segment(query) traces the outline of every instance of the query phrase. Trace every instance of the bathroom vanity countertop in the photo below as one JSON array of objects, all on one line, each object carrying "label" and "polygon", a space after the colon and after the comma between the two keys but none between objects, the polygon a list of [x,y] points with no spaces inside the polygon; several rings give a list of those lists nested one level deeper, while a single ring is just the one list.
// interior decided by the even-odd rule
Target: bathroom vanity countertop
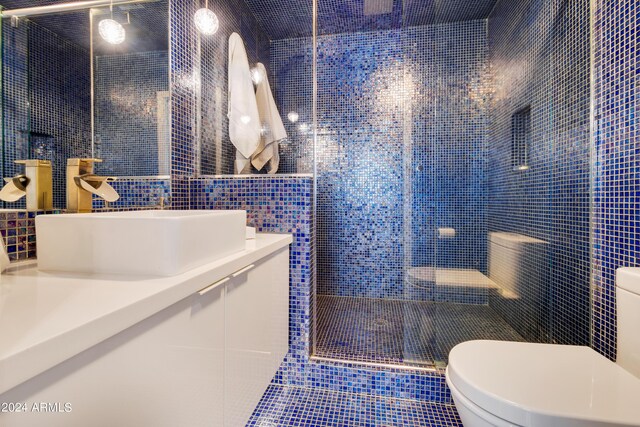
[{"label": "bathroom vanity countertop", "polygon": [[14,264],[0,276],[0,394],[89,348],[250,264],[290,244],[292,240],[291,235],[258,234],[255,240],[247,240],[246,249],[211,263],[193,269],[185,273],[170,277],[82,274],[37,271],[35,261]]}]

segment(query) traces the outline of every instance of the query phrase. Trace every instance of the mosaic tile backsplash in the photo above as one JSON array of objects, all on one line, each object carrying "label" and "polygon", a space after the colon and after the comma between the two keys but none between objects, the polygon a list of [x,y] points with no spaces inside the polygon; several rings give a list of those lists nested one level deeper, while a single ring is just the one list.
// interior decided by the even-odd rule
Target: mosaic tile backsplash
[{"label": "mosaic tile backsplash", "polygon": [[56,214],[61,212],[56,210],[52,211],[34,211],[30,212],[22,211],[8,211],[0,210],[0,234],[3,239],[7,253],[11,261],[18,261],[36,258],[36,244],[35,217],[44,214]]},{"label": "mosaic tile backsplash", "polygon": [[171,182],[169,178],[153,178],[135,177],[133,178],[119,178],[110,184],[118,193],[120,197],[117,201],[110,203],[105,202],[104,199],[94,196],[93,203],[94,210],[125,210],[148,209],[171,209]]}]

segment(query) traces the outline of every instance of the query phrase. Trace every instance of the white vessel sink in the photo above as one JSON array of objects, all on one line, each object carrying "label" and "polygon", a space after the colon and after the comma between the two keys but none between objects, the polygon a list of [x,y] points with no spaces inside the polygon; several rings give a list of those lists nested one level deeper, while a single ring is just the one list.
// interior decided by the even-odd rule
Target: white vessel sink
[{"label": "white vessel sink", "polygon": [[38,269],[43,270],[91,273],[124,274],[168,276],[175,275],[223,257],[245,249],[246,211],[199,211],[195,210],[177,211],[148,210],[125,212],[78,214],[41,215],[36,217],[36,234]]}]

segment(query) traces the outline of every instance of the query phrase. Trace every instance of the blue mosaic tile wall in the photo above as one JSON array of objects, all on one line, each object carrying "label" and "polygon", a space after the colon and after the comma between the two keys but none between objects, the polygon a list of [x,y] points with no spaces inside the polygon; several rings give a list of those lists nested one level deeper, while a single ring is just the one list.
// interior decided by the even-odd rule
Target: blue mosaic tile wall
[{"label": "blue mosaic tile wall", "polygon": [[[405,59],[405,92],[411,95],[405,103],[411,127],[405,127],[404,139],[410,141],[410,148],[405,151],[406,191],[405,206],[411,222],[405,235],[405,244],[412,258],[406,264],[412,266],[432,266],[442,269],[469,269],[487,273],[487,172],[488,114],[490,91],[486,21],[473,21],[453,24],[410,28],[403,31],[403,47]],[[456,302],[487,303],[487,291],[478,289]],[[455,237],[440,236],[438,229],[455,229]]]},{"label": "blue mosaic tile wall", "polygon": [[[486,273],[486,203],[487,65],[486,25],[484,21],[387,31],[321,36],[318,45],[318,144],[317,149],[318,293],[330,295],[408,299],[430,299],[434,296],[404,287],[405,265],[477,269]],[[283,170],[287,172],[309,172],[313,170],[313,143],[308,125],[311,120],[311,39],[291,39],[272,42],[271,60],[277,101],[284,111],[295,110],[301,115],[298,124],[287,123],[291,143],[282,145]],[[455,239],[437,240],[437,227],[455,227],[458,233]],[[487,303],[486,290],[459,296],[466,302]]]},{"label": "blue mosaic tile wall", "polygon": [[[36,23],[25,21],[16,29],[3,19],[3,69],[5,80],[3,87],[4,103],[4,141],[3,176],[13,176],[23,171],[22,166],[13,164],[14,160],[32,158],[52,160],[54,187],[54,206],[62,208],[65,204],[64,188],[66,159],[72,157],[90,157],[90,76],[89,53],[81,47],[64,39]],[[24,207],[24,200],[7,206],[15,209]]]},{"label": "blue mosaic tile wall", "polygon": [[[96,151],[95,156],[106,161],[95,165],[96,173],[111,176],[150,176],[159,174],[158,92],[166,92],[170,89],[168,73],[169,59],[166,51],[97,56],[95,62]],[[166,158],[168,163],[169,149],[167,144]]]},{"label": "blue mosaic tile wall", "polygon": [[402,298],[404,257],[403,244],[403,155],[402,96],[395,93],[403,88],[403,51],[400,31],[375,32],[324,36],[318,39],[318,87],[317,208],[317,226],[318,294],[380,298]]},{"label": "blue mosaic tile wall", "polygon": [[271,42],[270,53],[270,66],[272,91],[282,117],[287,117],[292,111],[298,114],[297,122],[291,122],[288,118],[283,121],[288,137],[280,143],[280,173],[312,173],[314,160],[313,155],[313,133],[312,129],[313,121],[313,47],[311,38],[297,38],[293,39],[277,40]]},{"label": "blue mosaic tile wall", "polygon": [[300,365],[307,361],[310,350],[310,332],[313,289],[312,284],[312,244],[313,234],[312,211],[312,177],[265,177],[258,176],[249,178],[209,178],[195,179],[191,181],[191,209],[238,209],[247,211],[247,223],[259,232],[291,233],[294,240],[290,248],[290,335],[288,363],[292,365]]},{"label": "blue mosaic tile wall", "polygon": [[226,104],[226,79],[228,36],[235,30],[243,36],[250,59],[264,61],[268,67],[268,43],[254,19],[241,1],[211,5],[211,8],[223,18],[219,32],[212,36],[201,36],[197,31],[193,22],[193,14],[201,6],[199,2],[188,2],[170,0],[170,38],[171,64],[170,73],[172,97],[172,141],[171,164],[172,188],[172,208],[187,209],[189,205],[189,177],[206,174],[232,173],[235,151],[225,136]]},{"label": "blue mosaic tile wall", "polygon": [[393,369],[346,363],[337,363],[310,358],[310,341],[314,296],[312,252],[313,248],[312,193],[313,178],[309,176],[289,176],[285,177],[255,176],[243,178],[204,178],[191,180],[191,209],[247,209],[249,225],[255,226],[259,232],[293,233],[294,241],[291,248],[290,313],[290,348],[286,359],[274,380],[274,385],[285,385],[324,389],[343,392],[365,393],[377,396],[452,403],[442,372],[436,373],[399,368]]},{"label": "blue mosaic tile wall", "polygon": [[198,89],[200,84],[198,63],[199,59],[198,47],[199,43],[199,37],[193,21],[193,15],[200,5],[195,2],[186,2],[179,0],[169,0],[170,30],[169,42],[170,56],[171,108],[171,171],[172,207],[176,209],[188,209],[190,204],[189,183],[189,178],[195,176],[196,171],[197,147],[197,123]]},{"label": "blue mosaic tile wall", "polygon": [[59,210],[47,211],[35,211],[27,212],[23,210],[4,210],[0,212],[0,234],[4,240],[5,247],[8,255],[11,261],[19,261],[36,257],[36,247],[35,216],[45,214],[56,214],[61,212]]},{"label": "blue mosaic tile wall", "polygon": [[[589,343],[590,305],[589,207],[590,187],[589,100],[589,0],[554,0],[542,2],[498,2],[489,20],[489,46],[494,88],[489,141],[489,231],[506,231],[543,240],[548,244],[531,245],[519,252],[518,259],[500,259],[506,252],[495,251],[492,266],[496,271],[502,268],[518,269],[517,288],[502,292],[504,283],[496,278],[500,291],[491,293],[490,305],[522,335],[529,340],[584,345]],[[530,111],[531,131],[527,170],[514,170],[513,147],[514,117],[523,110]],[[489,277],[497,276],[493,270]]]},{"label": "blue mosaic tile wall", "polygon": [[639,173],[637,152],[640,145],[640,135],[637,130],[639,102],[637,82],[640,68],[640,54],[637,49],[640,8],[636,0],[598,0],[594,3],[593,18],[594,52],[593,76],[594,86],[594,131],[595,155],[592,162],[593,172],[593,311],[593,347],[609,358],[616,359],[616,312],[615,271],[617,267],[640,266],[640,255],[638,239],[639,207]]},{"label": "blue mosaic tile wall", "polygon": [[[488,231],[507,231],[545,240],[544,250],[523,251],[524,261],[519,270],[526,288],[512,301],[501,291],[491,293],[490,303],[529,340],[584,344],[589,342],[589,69],[588,3],[557,1],[520,4],[499,2],[489,22],[490,43],[486,41],[487,21],[370,33],[364,33],[319,37],[319,87],[318,166],[318,293],[351,296],[430,298],[423,293],[403,291],[402,266],[432,265],[442,268],[473,269],[488,274]],[[294,70],[308,59],[309,45],[297,39],[273,42],[271,61],[277,81],[276,96],[281,103],[302,101],[290,87],[310,91]],[[533,116],[529,171],[513,171],[512,148],[512,114],[525,109]],[[289,171],[300,171],[294,162],[306,163],[312,144],[301,142],[293,153]],[[436,232],[441,226],[457,229],[456,239],[436,239]],[[490,295],[480,290],[462,301],[487,304]],[[411,231],[385,248],[388,233],[396,237],[403,229]],[[408,132],[404,113],[408,110],[413,120]],[[414,215],[401,215],[406,205]],[[384,140],[376,142],[377,132],[384,133]],[[374,43],[378,33],[385,46]],[[398,284],[396,290],[387,285],[390,280]],[[403,100],[403,90],[412,95]]]},{"label": "blue mosaic tile wall", "polygon": [[108,203],[94,195],[93,204],[94,210],[115,210],[158,209],[171,208],[171,182],[169,178],[139,177],[133,177],[131,178],[119,178],[110,184],[118,193],[120,197],[117,201]]}]

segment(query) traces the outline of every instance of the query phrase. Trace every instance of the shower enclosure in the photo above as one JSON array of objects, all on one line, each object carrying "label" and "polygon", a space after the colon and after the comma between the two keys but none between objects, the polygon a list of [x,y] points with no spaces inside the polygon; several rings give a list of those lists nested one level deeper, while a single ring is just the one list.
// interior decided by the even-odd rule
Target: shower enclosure
[{"label": "shower enclosure", "polygon": [[[317,80],[315,141],[302,141],[290,156],[299,159],[290,172],[316,172],[316,288],[313,356],[323,358],[432,368],[446,366],[448,351],[457,343],[472,339],[488,339],[589,344],[589,1],[552,0],[515,2],[504,0],[432,1],[317,0],[316,70]],[[291,86],[282,78],[277,85],[295,88],[297,73],[289,73]],[[302,160],[314,152],[313,167]]]},{"label": "shower enclosure", "polygon": [[[259,0],[230,0],[210,4],[221,24],[214,36],[202,36],[192,28],[193,14],[204,2],[172,2],[171,102],[172,137],[172,201],[188,206],[247,209],[257,222],[276,224],[282,219],[270,211],[269,203],[298,203],[286,198],[288,179],[233,175],[236,152],[228,133],[228,40],[234,32],[242,37],[250,67],[263,65],[288,137],[280,142],[278,174],[314,174],[313,269],[311,312],[291,312],[301,325],[309,318],[312,357],[433,369],[445,366],[450,347],[469,339],[499,339],[578,344],[589,343],[590,289],[590,13],[588,0],[310,0],[297,3]],[[181,200],[186,188],[203,194],[195,199]],[[294,311],[307,295],[293,292]],[[251,203],[256,199],[269,201],[256,210]]]}]

